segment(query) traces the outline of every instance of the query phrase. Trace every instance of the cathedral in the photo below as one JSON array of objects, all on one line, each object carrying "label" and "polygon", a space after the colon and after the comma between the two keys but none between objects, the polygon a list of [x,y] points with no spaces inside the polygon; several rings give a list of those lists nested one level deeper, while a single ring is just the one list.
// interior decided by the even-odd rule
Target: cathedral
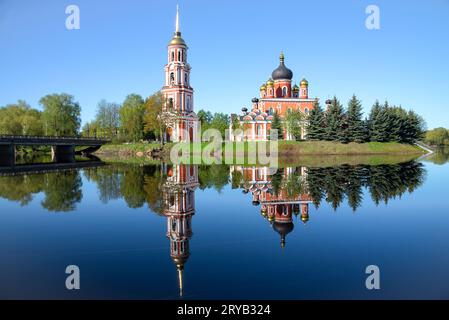
[{"label": "cathedral", "polygon": [[179,23],[179,9],[177,8],[175,28],[174,36],[168,44],[168,49],[167,56],[168,62],[165,66],[165,82],[161,92],[164,98],[164,104],[160,119],[164,124],[163,142],[189,142],[198,141],[198,131],[199,123],[198,118],[193,109],[193,95],[194,91],[190,83],[190,74],[191,68],[187,61],[187,55],[188,47],[181,35]]},{"label": "cathedral", "polygon": [[[273,71],[270,79],[260,86],[260,98],[253,98],[251,110],[243,107],[241,115],[231,114],[232,122],[238,121],[243,132],[243,136],[234,135],[231,122],[230,133],[230,137],[232,141],[265,141],[269,139],[271,123],[275,112],[279,115],[282,121],[288,113],[294,111],[299,111],[306,115],[313,109],[318,100],[317,98],[309,98],[309,84],[306,79],[302,79],[299,86],[296,84],[292,86],[293,72],[285,66],[285,58],[283,53],[280,53],[280,65]],[[286,140],[290,140],[294,139],[293,135],[284,129],[283,135]],[[300,138],[304,140],[306,132],[304,125]]]}]

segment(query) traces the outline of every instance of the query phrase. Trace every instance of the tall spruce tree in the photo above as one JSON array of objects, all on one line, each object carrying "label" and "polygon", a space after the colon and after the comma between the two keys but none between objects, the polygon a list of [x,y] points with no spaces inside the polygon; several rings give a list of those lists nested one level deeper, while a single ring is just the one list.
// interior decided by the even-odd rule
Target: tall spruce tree
[{"label": "tall spruce tree", "polygon": [[363,115],[361,102],[357,98],[354,94],[348,104],[347,120],[348,128],[349,141],[352,141],[360,143],[367,141],[367,128],[365,127],[365,123],[362,118]]},{"label": "tall spruce tree", "polygon": [[369,137],[370,141],[378,141],[379,135],[380,126],[379,119],[380,121],[379,115],[381,112],[382,107],[381,106],[378,100],[377,99],[371,109],[368,121],[369,129]]},{"label": "tall spruce tree", "polygon": [[325,136],[325,119],[323,110],[319,104],[318,102],[317,102],[314,107],[309,114],[308,120],[307,135],[307,139],[312,140],[324,140]]},{"label": "tall spruce tree", "polygon": [[279,115],[276,110],[273,116],[272,123],[271,121],[270,131],[273,130],[277,130],[278,135],[278,139],[280,140],[284,138],[283,133],[283,125]]},{"label": "tall spruce tree", "polygon": [[334,96],[332,100],[329,108],[326,112],[325,120],[326,124],[324,139],[330,141],[341,140],[342,135],[341,131],[343,126],[344,116],[344,111],[342,106],[338,99]]}]

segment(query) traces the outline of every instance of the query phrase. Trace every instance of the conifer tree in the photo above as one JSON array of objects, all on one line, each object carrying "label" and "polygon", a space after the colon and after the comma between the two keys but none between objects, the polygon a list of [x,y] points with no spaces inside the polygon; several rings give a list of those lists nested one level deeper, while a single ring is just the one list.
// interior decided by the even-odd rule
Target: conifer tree
[{"label": "conifer tree", "polygon": [[277,130],[278,132],[278,139],[281,140],[284,138],[283,135],[283,125],[280,118],[278,113],[276,111],[273,116],[273,118],[271,124],[270,131],[273,130]]},{"label": "conifer tree", "polygon": [[326,124],[324,139],[330,141],[341,140],[342,134],[340,133],[343,125],[343,121],[344,113],[342,106],[338,99],[334,95],[334,97],[329,108],[326,112],[325,120]]},{"label": "conifer tree", "polygon": [[307,135],[307,139],[312,140],[324,140],[325,136],[325,121],[324,114],[323,110],[319,104],[320,103],[316,103],[314,108],[313,108],[309,114],[308,121]]},{"label": "conifer tree", "polygon": [[348,130],[349,140],[360,143],[367,141],[367,131],[365,125],[365,123],[362,118],[363,115],[361,103],[354,94],[348,104],[347,120],[348,122]]},{"label": "conifer tree", "polygon": [[369,137],[370,141],[378,141],[379,135],[380,126],[379,119],[379,115],[381,112],[382,107],[381,106],[377,99],[371,109],[368,122],[369,130]]}]

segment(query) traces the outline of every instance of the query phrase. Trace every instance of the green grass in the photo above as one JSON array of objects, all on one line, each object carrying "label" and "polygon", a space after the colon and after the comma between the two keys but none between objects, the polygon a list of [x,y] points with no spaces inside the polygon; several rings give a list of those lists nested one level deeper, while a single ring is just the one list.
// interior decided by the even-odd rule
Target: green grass
[{"label": "green grass", "polygon": [[156,143],[126,143],[122,144],[107,144],[102,146],[96,153],[100,155],[103,154],[121,154],[125,155],[128,154],[132,156],[139,152],[143,152],[144,153],[150,151],[154,149],[160,148],[160,144]]},{"label": "green grass", "polygon": [[[360,144],[354,143],[344,144],[326,141],[281,141],[279,144],[278,157],[277,159],[280,166],[297,166],[301,165],[310,166],[328,166],[344,164],[384,164],[397,163],[411,160],[425,153],[421,148],[413,145],[401,144],[393,142],[384,143],[374,142]],[[104,145],[96,154],[107,161],[108,160],[128,162],[149,163],[153,160],[149,155],[149,151],[160,148],[160,145],[156,143],[133,143],[129,144],[112,144]],[[235,154],[242,156],[247,154],[248,152],[257,150],[257,143],[245,142],[238,142],[231,144]],[[210,144],[203,142],[201,143],[187,143],[179,145],[184,148],[190,148],[191,154],[199,156]],[[163,149],[162,156],[163,161],[170,162],[170,150],[176,144],[166,144]],[[223,144],[223,152],[226,152],[227,145]],[[246,158],[243,164],[249,164]]]},{"label": "green grass", "polygon": [[384,154],[421,154],[425,153],[422,149],[416,146],[407,144],[402,144],[394,142],[387,142],[383,143],[379,142],[360,143],[351,143],[345,144],[327,141],[281,141],[279,147],[279,154],[312,155],[361,155]]}]

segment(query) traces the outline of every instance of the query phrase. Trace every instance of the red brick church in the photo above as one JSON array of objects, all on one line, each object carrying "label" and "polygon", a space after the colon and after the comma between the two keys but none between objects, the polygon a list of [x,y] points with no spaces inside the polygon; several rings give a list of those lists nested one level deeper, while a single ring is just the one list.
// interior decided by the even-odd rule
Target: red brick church
[{"label": "red brick church", "polygon": [[[230,118],[237,118],[244,133],[242,137],[235,136],[232,130],[232,123],[230,129],[231,133],[230,136],[231,140],[256,141],[261,141],[268,140],[272,120],[275,112],[279,115],[281,119],[284,119],[288,112],[300,110],[299,111],[306,115],[314,108],[315,104],[318,100],[317,98],[309,98],[309,85],[307,79],[302,79],[299,86],[296,84],[292,86],[293,72],[284,65],[285,58],[283,53],[280,53],[280,65],[273,71],[270,79],[260,87],[260,97],[252,99],[252,106],[250,111],[246,108],[242,108],[242,113],[239,115],[233,114]],[[293,139],[292,135],[284,130],[284,137],[287,141]],[[301,138],[305,137],[305,129],[302,130]]]}]

